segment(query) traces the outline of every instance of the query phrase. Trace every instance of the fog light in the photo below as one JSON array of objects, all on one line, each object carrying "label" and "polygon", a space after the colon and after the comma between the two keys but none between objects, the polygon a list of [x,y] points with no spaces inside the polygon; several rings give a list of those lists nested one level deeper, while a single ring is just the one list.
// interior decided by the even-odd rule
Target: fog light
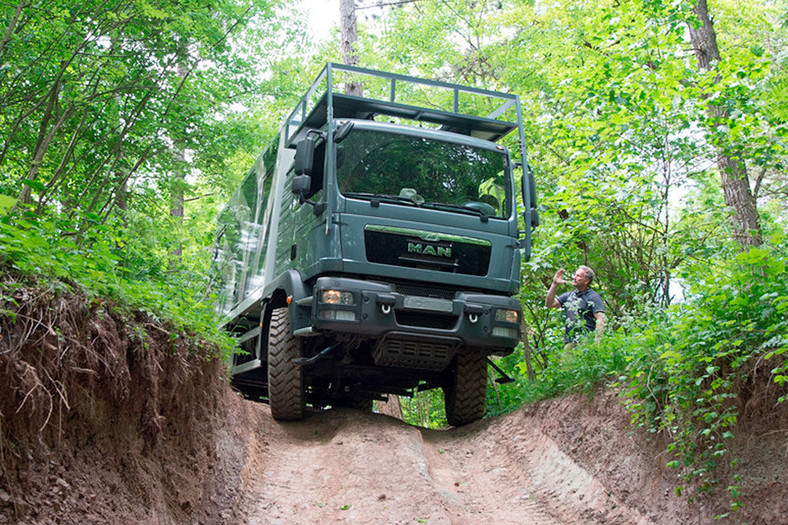
[{"label": "fog light", "polygon": [[497,337],[503,337],[507,338],[514,339],[518,338],[518,330],[513,328],[503,327],[492,327],[492,336]]},{"label": "fog light", "polygon": [[519,319],[519,313],[517,310],[505,309],[497,309],[495,315],[495,321],[500,322],[505,322],[517,324]]},{"label": "fog light", "polygon": [[334,313],[336,314],[335,319],[339,321],[356,321],[356,313],[352,311],[342,310],[338,310]]},{"label": "fog light", "polygon": [[354,305],[354,297],[352,292],[336,290],[323,290],[321,296],[321,302],[325,304],[331,304]]},{"label": "fog light", "polygon": [[356,313],[352,311],[344,310],[323,310],[318,313],[319,318],[324,320],[341,321],[357,321]]}]

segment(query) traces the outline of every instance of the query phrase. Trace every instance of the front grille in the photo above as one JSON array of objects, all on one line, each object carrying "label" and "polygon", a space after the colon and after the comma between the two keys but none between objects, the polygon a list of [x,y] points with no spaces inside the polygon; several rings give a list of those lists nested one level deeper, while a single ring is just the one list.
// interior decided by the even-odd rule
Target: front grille
[{"label": "front grille", "polygon": [[448,339],[440,341],[411,339],[392,337],[385,337],[378,345],[373,352],[374,362],[379,366],[384,366],[439,371],[445,370],[454,355],[456,342]]},{"label": "front grille", "polygon": [[431,288],[409,285],[397,285],[396,290],[399,293],[403,295],[408,295],[439,298],[449,300],[453,300],[455,297],[455,292],[452,290]]},{"label": "front grille", "polygon": [[364,238],[367,260],[374,263],[452,273],[482,276],[487,274],[491,255],[491,245],[488,241],[467,237],[455,236],[429,241],[424,240],[418,235],[423,232],[393,231],[384,231],[386,228],[368,225],[365,229]]}]

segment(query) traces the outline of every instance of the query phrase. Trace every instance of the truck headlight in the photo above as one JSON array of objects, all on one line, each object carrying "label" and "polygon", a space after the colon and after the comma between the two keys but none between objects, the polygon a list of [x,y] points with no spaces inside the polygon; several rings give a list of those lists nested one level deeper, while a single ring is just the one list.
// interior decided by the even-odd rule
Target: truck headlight
[{"label": "truck headlight", "polygon": [[340,305],[355,305],[353,292],[330,289],[326,290],[323,290],[321,294],[321,302],[325,304]]},{"label": "truck headlight", "polygon": [[355,298],[356,294],[351,291],[332,289],[324,289],[319,292],[319,299],[316,314],[317,318],[322,320],[339,321],[358,321],[357,308]]},{"label": "truck headlight", "polygon": [[499,308],[495,310],[494,319],[491,335],[497,337],[504,337],[512,339],[516,339],[519,338],[519,326],[520,312],[513,309],[507,309]]},{"label": "truck headlight", "polygon": [[496,309],[495,314],[495,322],[505,322],[509,323],[518,324],[519,322],[519,313],[517,310],[507,309]]}]

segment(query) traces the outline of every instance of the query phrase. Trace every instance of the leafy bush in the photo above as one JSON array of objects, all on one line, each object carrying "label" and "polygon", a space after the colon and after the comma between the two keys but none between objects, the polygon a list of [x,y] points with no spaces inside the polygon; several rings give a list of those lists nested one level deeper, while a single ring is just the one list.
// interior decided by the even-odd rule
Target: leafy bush
[{"label": "leafy bush", "polygon": [[220,320],[213,307],[214,298],[207,293],[207,277],[197,269],[184,267],[174,271],[167,268],[167,257],[152,257],[139,236],[134,236],[122,223],[94,224],[84,233],[73,232],[67,225],[52,219],[40,219],[30,213],[13,218],[8,216],[0,220],[0,269],[16,273],[43,286],[54,286],[66,291],[80,291],[97,300],[113,300],[119,307],[142,311],[159,320],[170,325],[173,331],[198,336],[219,346],[225,352],[230,352],[234,344],[219,328]]},{"label": "leafy bush", "polygon": [[[743,385],[750,380],[755,364],[762,358],[774,362],[771,379],[780,386],[785,382],[785,363],[781,358],[788,346],[788,296],[785,260],[762,249],[752,249],[737,256],[730,265],[716,268],[710,266],[705,277],[692,286],[690,302],[673,308],[665,318],[647,320],[633,337],[627,353],[630,361],[622,380],[625,385],[634,422],[652,431],[666,431],[672,440],[669,449],[675,457],[668,465],[681,469],[684,480],[699,480],[701,490],[712,490],[718,481],[714,473],[722,460],[735,467],[735,458],[729,458],[728,444],[738,419]],[[737,487],[729,487],[736,508]]]},{"label": "leafy bush", "polygon": [[614,382],[618,376],[624,372],[628,363],[627,357],[620,342],[621,335],[613,334],[601,339],[599,343],[595,343],[592,335],[588,340],[580,341],[576,347],[570,350],[565,349],[561,335],[556,333],[549,341],[546,348],[540,350],[548,359],[548,366],[538,371],[537,376],[534,380],[529,380],[522,345],[511,355],[500,359],[496,363],[505,373],[515,380],[511,383],[488,387],[487,414],[491,416],[510,412],[525,404],[555,397],[568,393],[586,393],[591,395],[600,384]]}]

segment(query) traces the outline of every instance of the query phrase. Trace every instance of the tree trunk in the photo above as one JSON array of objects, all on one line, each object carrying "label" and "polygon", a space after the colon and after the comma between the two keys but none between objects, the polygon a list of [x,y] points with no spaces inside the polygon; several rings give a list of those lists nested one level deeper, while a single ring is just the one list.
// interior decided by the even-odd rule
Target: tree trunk
[{"label": "tree trunk", "polygon": [[[340,0],[340,23],[341,51],[343,64],[348,65],[357,66],[359,61],[355,46],[357,38],[357,33],[355,7],[355,0]],[[348,79],[345,88],[345,94],[356,96],[362,96],[363,92],[362,85],[358,82]]]},{"label": "tree trunk", "polygon": [[[182,229],[184,214],[184,189],[186,182],[186,173],[188,169],[186,158],[185,146],[175,144],[173,149],[174,165],[171,184],[170,216],[174,219],[174,223],[177,225],[178,231],[174,237],[175,241],[175,245],[170,252],[170,269],[174,271],[180,264],[182,259],[183,247],[181,240],[180,230]],[[185,58],[181,58],[176,68],[176,76],[182,79],[179,88],[183,85],[183,81],[189,75],[189,71],[185,64]],[[186,57],[185,47],[180,52],[181,57]]]},{"label": "tree trunk", "polygon": [[174,244],[170,250],[169,259],[169,266],[171,271],[175,271],[182,261],[183,247],[181,232],[183,224],[184,214],[184,190],[186,183],[186,173],[188,166],[186,161],[184,148],[176,147],[173,152],[174,164],[172,176],[170,184],[171,188],[170,199],[170,216],[177,231],[170,238]]},{"label": "tree trunk", "polygon": [[526,330],[526,326],[524,320],[521,324],[523,339],[522,338],[523,345],[523,352],[525,361],[528,380],[532,382],[536,380],[536,374],[532,364],[532,350]]},{"label": "tree trunk", "polygon": [[[718,150],[717,164],[720,175],[725,203],[735,211],[735,221],[733,227],[734,237],[743,249],[761,245],[763,241],[756,200],[751,190],[745,161],[741,153],[735,148],[731,150]],[[697,0],[692,12],[697,16],[697,21],[691,20],[687,23],[699,70],[707,71],[713,68],[721,59],[712,20],[710,19],[706,0]],[[726,117],[726,109],[711,101],[707,107],[707,112],[712,121]]]},{"label": "tree trunk", "polygon": [[398,395],[389,394],[387,402],[376,401],[378,413],[390,416],[403,421],[402,408]]},{"label": "tree trunk", "polygon": [[6,46],[11,40],[17,24],[21,16],[22,11],[31,5],[25,0],[20,0],[15,12],[9,22],[2,40],[0,40],[0,58],[4,53]]}]

